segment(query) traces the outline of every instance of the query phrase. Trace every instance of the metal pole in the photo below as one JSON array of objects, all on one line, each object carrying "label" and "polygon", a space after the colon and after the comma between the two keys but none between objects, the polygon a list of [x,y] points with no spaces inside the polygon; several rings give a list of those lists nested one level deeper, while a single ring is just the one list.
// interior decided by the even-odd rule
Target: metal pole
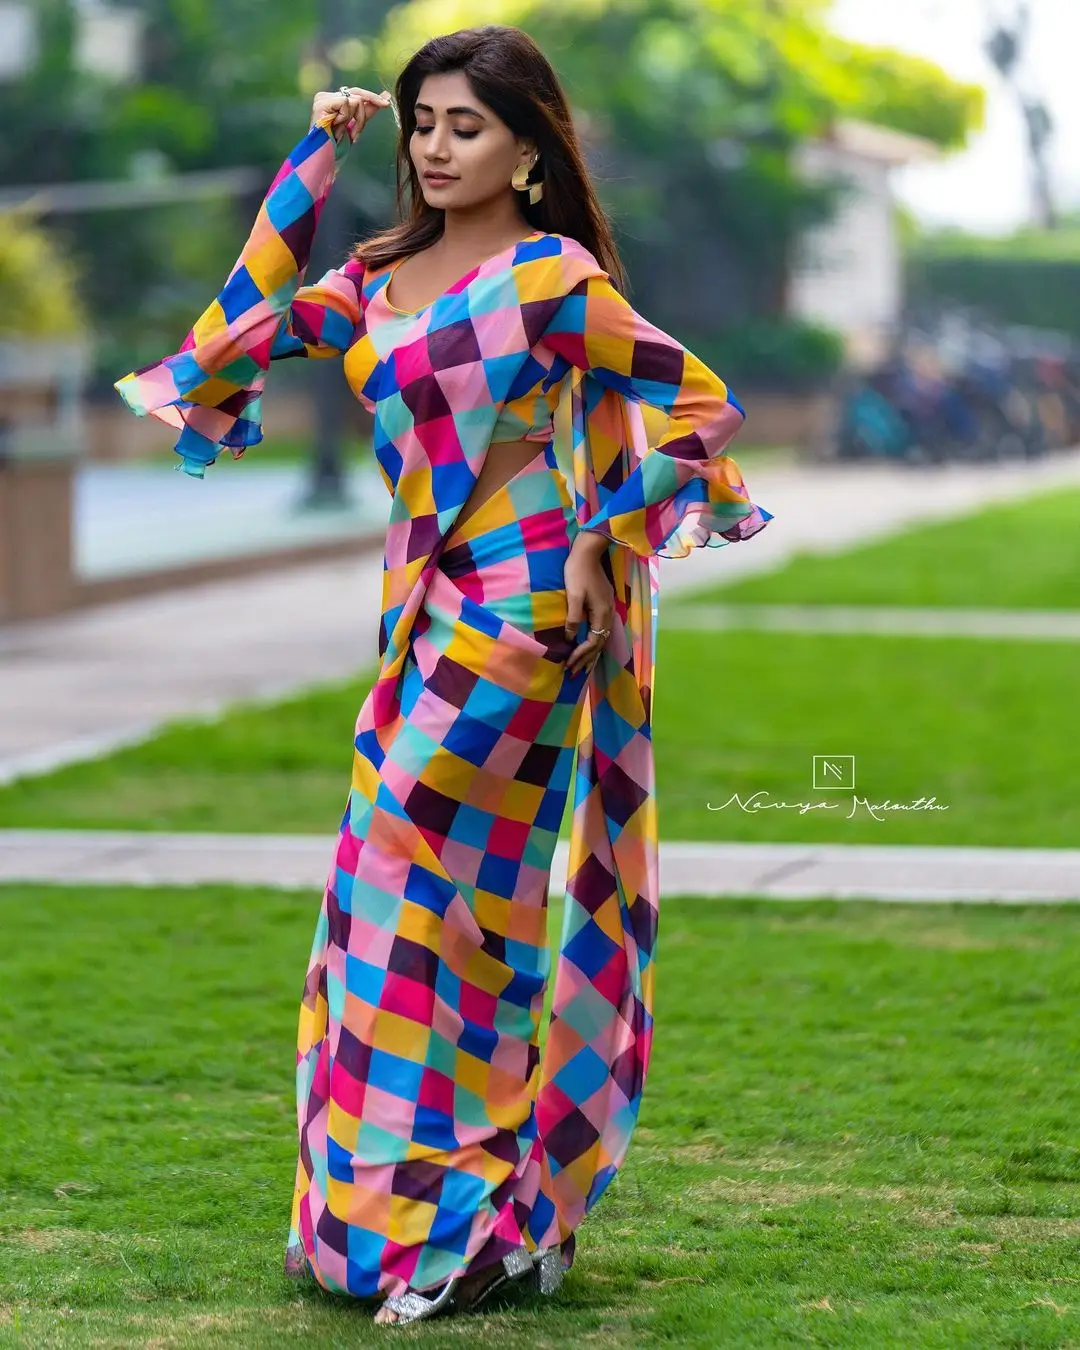
[{"label": "metal pole", "polygon": [[[315,437],[306,492],[301,503],[302,508],[309,509],[341,507],[347,504],[343,458],[343,435],[348,416],[350,393],[339,361],[317,360],[312,363]],[[308,280],[316,280],[331,268],[341,265],[348,247],[350,211],[346,197],[335,183],[324,204],[309,266]],[[327,88],[335,88],[345,81],[334,64],[332,54],[336,44],[349,34],[350,0],[321,0],[319,48],[332,73]]]}]

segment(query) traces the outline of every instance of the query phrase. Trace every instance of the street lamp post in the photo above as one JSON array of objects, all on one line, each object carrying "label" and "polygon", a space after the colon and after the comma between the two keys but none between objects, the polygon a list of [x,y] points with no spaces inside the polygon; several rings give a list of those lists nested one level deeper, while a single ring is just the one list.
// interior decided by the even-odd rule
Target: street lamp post
[{"label": "street lamp post", "polygon": [[1045,228],[1054,228],[1058,223],[1048,159],[1048,152],[1054,129],[1052,117],[1045,103],[1024,93],[1019,71],[1026,48],[1031,21],[1031,0],[1017,0],[1013,19],[1009,21],[999,17],[997,4],[984,0],[984,8],[992,29],[985,43],[985,50],[990,60],[1017,98],[1023,115],[1032,175],[1032,186],[1037,224]]},{"label": "street lamp post", "polygon": [[[315,439],[307,486],[302,506],[309,509],[341,507],[347,502],[343,456],[343,435],[348,416],[349,391],[339,363],[329,361],[315,361],[313,373]],[[310,264],[312,278],[317,278],[338,263],[346,248],[350,214],[347,199],[342,192],[332,190],[324,203]],[[330,72],[329,89],[343,82],[334,60],[335,47],[349,34],[350,0],[321,0],[319,46],[321,59]]]}]

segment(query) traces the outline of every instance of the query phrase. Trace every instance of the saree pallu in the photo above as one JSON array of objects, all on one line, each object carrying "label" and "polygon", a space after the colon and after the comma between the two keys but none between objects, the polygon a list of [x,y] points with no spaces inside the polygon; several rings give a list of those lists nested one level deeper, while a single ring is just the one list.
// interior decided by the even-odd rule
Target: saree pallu
[{"label": "saree pallu", "polygon": [[[308,1266],[324,1287],[362,1297],[432,1287],[456,1273],[496,1261],[511,1248],[561,1245],[572,1261],[572,1240],[560,1225],[551,1167],[558,1168],[559,1123],[540,1129],[536,1101],[543,1081],[581,1103],[609,1073],[603,1064],[541,1062],[539,1031],[550,966],[546,905],[551,865],[569,789],[587,671],[568,674],[563,570],[577,526],[573,501],[549,441],[526,466],[448,533],[416,618],[401,672],[399,720],[376,736],[365,731],[365,710],[358,717],[352,788],[322,903],[304,991],[296,1074],[300,1144],[287,1261],[291,1273]],[[610,940],[600,934],[571,939],[578,966],[606,962]]]}]

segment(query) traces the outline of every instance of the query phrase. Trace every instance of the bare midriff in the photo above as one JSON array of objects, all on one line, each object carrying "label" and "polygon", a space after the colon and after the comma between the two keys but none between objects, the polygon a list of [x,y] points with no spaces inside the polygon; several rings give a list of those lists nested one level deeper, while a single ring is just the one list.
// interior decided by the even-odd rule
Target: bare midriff
[{"label": "bare midriff", "polygon": [[538,441],[519,440],[515,441],[495,442],[490,445],[476,482],[455,520],[455,528],[459,527],[502,487],[531,462],[543,450],[543,443]]}]

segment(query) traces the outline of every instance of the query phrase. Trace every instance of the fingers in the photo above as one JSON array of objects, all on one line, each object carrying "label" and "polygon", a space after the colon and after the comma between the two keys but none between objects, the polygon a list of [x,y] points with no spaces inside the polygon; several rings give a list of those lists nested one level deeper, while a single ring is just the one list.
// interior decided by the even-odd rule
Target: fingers
[{"label": "fingers", "polygon": [[357,137],[368,121],[379,109],[390,105],[392,99],[387,91],[377,93],[362,88],[349,90],[351,94],[350,105],[352,112],[352,123],[351,138],[354,143]]},{"label": "fingers", "polygon": [[342,97],[335,123],[335,128],[346,128],[352,122],[358,123],[361,128],[366,120],[367,111],[365,104],[364,91],[356,89],[351,89],[349,98]]},{"label": "fingers", "polygon": [[324,92],[315,96],[313,122],[317,122],[328,115],[332,118],[329,129],[336,139],[340,139],[340,134],[347,130],[353,143],[370,117],[380,108],[389,106],[391,99],[388,91],[375,92],[362,87],[349,86],[346,93],[339,92]]},{"label": "fingers", "polygon": [[577,675],[581,667],[591,667],[599,657],[605,644],[605,639],[591,634],[589,639],[575,648],[568,659],[566,665],[567,670],[570,675]]},{"label": "fingers", "polygon": [[[574,637],[580,624],[582,609],[587,613],[589,629],[605,630],[609,635],[612,627],[614,609],[611,588],[606,584],[595,592],[588,590],[579,592],[572,586],[568,585],[567,590],[568,611],[566,629],[569,640]],[[567,670],[572,675],[576,675],[582,667],[590,667],[599,657],[608,639],[602,633],[590,631],[585,641],[573,649],[567,660]]]},{"label": "fingers", "polygon": [[571,641],[575,636],[584,614],[584,592],[571,585],[567,585],[567,613],[564,628],[566,639]]},{"label": "fingers", "polygon": [[362,126],[364,119],[362,108],[362,100],[357,96],[359,91],[350,91],[350,97],[338,95],[332,130],[335,135],[347,128],[350,123],[359,120]]}]

